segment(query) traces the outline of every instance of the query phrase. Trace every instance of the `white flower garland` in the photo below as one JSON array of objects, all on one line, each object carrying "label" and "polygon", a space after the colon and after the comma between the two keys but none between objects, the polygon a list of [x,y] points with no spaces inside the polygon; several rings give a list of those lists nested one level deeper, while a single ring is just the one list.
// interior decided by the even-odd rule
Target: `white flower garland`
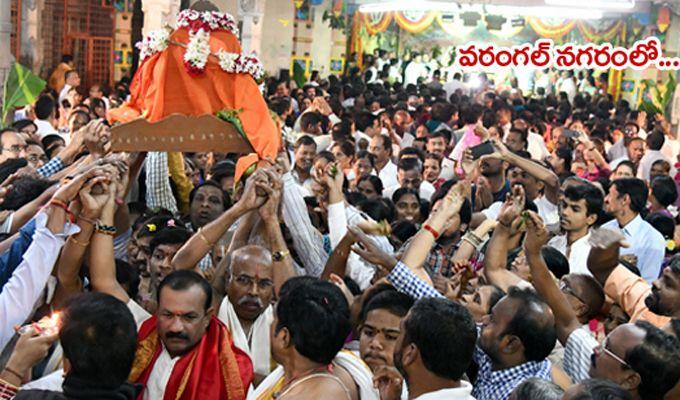
[{"label": "white flower garland", "polygon": [[169,43],[170,32],[167,28],[162,29],[150,32],[142,41],[137,43],[136,46],[140,51],[140,56],[142,62],[147,58],[157,53],[164,51],[168,47]]},{"label": "white flower garland", "polygon": [[[229,73],[248,73],[259,83],[264,77],[265,71],[259,59],[253,54],[241,54],[220,50],[215,55],[210,52],[210,32],[214,30],[226,30],[237,36],[239,34],[236,22],[231,15],[217,12],[200,12],[193,10],[185,10],[179,13],[177,23],[178,28],[187,28],[189,32],[189,39],[183,59],[187,72],[195,76],[204,72],[208,59],[211,54],[217,58],[221,69]],[[142,61],[155,54],[162,52],[169,46],[171,31],[167,28],[150,32],[151,33],[136,45],[140,50],[140,56]]]},{"label": "white flower garland", "polygon": [[190,32],[190,39],[185,51],[184,58],[185,66],[190,74],[199,74],[203,72],[209,56],[210,54],[210,44],[209,46],[210,33],[201,28],[198,31]]},{"label": "white flower garland", "polygon": [[201,12],[193,10],[183,10],[178,14],[177,27],[182,28],[189,28],[190,31],[197,31],[202,28],[206,31],[221,30],[226,30],[238,37],[239,33],[237,22],[230,14],[226,13],[205,11],[206,12]]},{"label": "white flower garland", "polygon": [[228,52],[224,50],[220,50],[216,55],[219,60],[219,64],[222,70],[229,73],[247,73],[253,76],[256,81],[260,81],[264,76],[264,69],[258,58],[253,54],[248,55],[244,53],[241,54]]}]

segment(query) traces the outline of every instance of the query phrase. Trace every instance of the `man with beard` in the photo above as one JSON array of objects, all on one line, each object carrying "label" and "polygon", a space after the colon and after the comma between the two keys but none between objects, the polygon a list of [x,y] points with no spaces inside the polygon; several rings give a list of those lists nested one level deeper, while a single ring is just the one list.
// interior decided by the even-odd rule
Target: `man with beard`
[{"label": "man with beard", "polygon": [[223,300],[217,317],[228,326],[236,346],[248,354],[252,358],[255,374],[255,383],[258,383],[272,371],[272,363],[270,357],[270,342],[269,333],[273,319],[273,313],[271,303],[274,292],[273,269],[272,254],[266,249],[260,246],[250,245],[235,250],[231,255],[231,272],[228,276],[227,296]]},{"label": "man with beard", "polygon": [[[671,335],[645,321],[623,324],[614,329],[601,345],[583,328],[567,299],[554,282],[551,275],[540,254],[540,250],[547,241],[548,233],[539,217],[532,213],[527,221],[527,232],[525,247],[535,288],[542,297],[546,299],[555,316],[557,334],[560,341],[565,347],[564,368],[575,384],[590,378],[608,379],[629,391],[634,399],[660,399],[673,388],[680,378],[680,342]],[[616,232],[603,229],[593,232],[591,239],[592,248],[588,263],[595,276],[599,275],[593,265],[617,263],[619,247],[623,237]]]},{"label": "man with beard", "polygon": [[394,351],[394,362],[396,369],[384,366],[375,371],[374,381],[379,390],[381,400],[395,400],[401,398],[402,377],[406,381],[410,399],[451,399],[472,400],[472,385],[461,378],[471,363],[477,335],[475,324],[468,311],[459,304],[445,299],[427,298],[418,301],[401,323],[401,330]]},{"label": "man with beard", "polygon": [[481,176],[476,183],[472,185],[472,192],[471,200],[475,211],[481,211],[495,202],[502,202],[510,191],[511,186],[506,178],[506,172],[508,168],[508,163],[496,158],[483,156],[479,162],[479,169]]},{"label": "man with beard", "polygon": [[575,185],[570,185],[564,191],[564,195],[560,201],[560,226],[564,234],[553,238],[548,244],[564,254],[569,260],[569,273],[590,274],[587,265],[587,258],[591,248],[588,242],[591,227],[597,222],[603,206],[603,199],[602,192],[592,184],[586,182]]},{"label": "man with beard", "polygon": [[374,373],[383,366],[390,367],[394,366],[393,356],[396,343],[401,332],[401,322],[413,305],[413,301],[409,296],[399,293],[391,287],[376,294],[371,298],[367,299],[360,313],[359,338],[359,351],[361,358],[371,369]]}]

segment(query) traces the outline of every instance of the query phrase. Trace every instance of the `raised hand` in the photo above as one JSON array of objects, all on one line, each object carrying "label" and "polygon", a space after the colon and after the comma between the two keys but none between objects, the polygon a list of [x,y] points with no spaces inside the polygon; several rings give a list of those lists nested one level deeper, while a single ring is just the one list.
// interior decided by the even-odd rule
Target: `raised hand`
[{"label": "raised hand", "polygon": [[490,206],[493,202],[493,195],[487,177],[480,176],[476,181],[475,190],[476,188],[475,195],[476,200],[475,203],[475,207],[478,212]]},{"label": "raised hand", "polygon": [[[108,201],[110,196],[108,181],[109,183],[109,178],[103,175],[98,175],[88,180],[79,192],[79,197],[82,207],[81,214],[85,217],[91,219],[97,219],[101,214],[104,207]],[[93,191],[96,186],[100,186],[102,190]]]},{"label": "raised hand", "polygon": [[521,185],[515,185],[512,189],[511,193],[507,194],[506,199],[501,208],[500,213],[497,219],[499,224],[500,225],[510,230],[511,234],[515,234],[525,227],[525,221],[528,215],[523,213],[526,199],[524,190]]},{"label": "raised hand", "polygon": [[369,263],[377,265],[390,271],[397,265],[397,259],[391,254],[389,254],[384,251],[369,237],[359,228],[354,226],[347,227],[357,239],[357,243],[352,248],[352,250]]},{"label": "raised hand", "polygon": [[604,283],[611,272],[618,265],[620,248],[629,246],[621,232],[604,228],[600,228],[592,231],[589,239],[589,243],[591,247],[587,262],[588,267],[595,278]]},{"label": "raised hand", "polygon": [[262,206],[266,200],[266,192],[262,191],[261,186],[269,184],[268,176],[262,168],[254,172],[247,180],[245,188],[241,197],[235,206],[241,207],[245,213],[246,212],[256,209]]},{"label": "raised hand", "polygon": [[[68,203],[72,201],[79,193],[84,184],[90,179],[96,176],[106,176],[106,169],[101,167],[95,167],[90,169],[86,172],[78,175],[71,180],[62,185],[57,191],[53,197],[53,199]],[[110,180],[107,176],[107,182]]]},{"label": "raised hand", "polygon": [[46,357],[51,346],[58,338],[59,332],[44,332],[40,334],[33,328],[29,328],[27,332],[20,335],[13,352],[6,366],[20,374],[27,374],[33,366]]},{"label": "raised hand", "polygon": [[269,170],[263,171],[269,176],[268,184],[266,184],[261,181],[256,181],[256,187],[266,193],[266,200],[259,208],[259,214],[265,223],[273,222],[278,224],[278,212],[281,201],[283,184],[280,176],[273,171]]},{"label": "raised hand", "polygon": [[527,257],[534,255],[540,255],[541,250],[549,240],[549,233],[543,221],[539,215],[532,211],[528,211],[528,217],[526,221],[527,228],[525,237],[524,246],[525,253]]}]

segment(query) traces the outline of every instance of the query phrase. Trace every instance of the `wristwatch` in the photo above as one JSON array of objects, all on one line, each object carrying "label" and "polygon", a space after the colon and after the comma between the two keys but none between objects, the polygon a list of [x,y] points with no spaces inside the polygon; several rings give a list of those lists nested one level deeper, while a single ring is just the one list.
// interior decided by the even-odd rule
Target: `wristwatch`
[{"label": "wristwatch", "polygon": [[284,260],[286,256],[289,256],[290,254],[291,253],[287,250],[283,250],[285,251],[276,251],[272,253],[272,258],[274,262],[280,262]]}]

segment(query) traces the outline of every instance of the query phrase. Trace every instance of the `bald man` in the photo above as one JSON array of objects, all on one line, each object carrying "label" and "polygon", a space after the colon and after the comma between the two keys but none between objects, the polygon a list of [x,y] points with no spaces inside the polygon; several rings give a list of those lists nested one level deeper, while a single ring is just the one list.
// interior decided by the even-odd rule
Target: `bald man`
[{"label": "bald man", "polygon": [[274,292],[272,254],[268,249],[255,245],[247,245],[231,253],[231,274],[228,274],[227,289],[227,294],[220,307],[218,318],[227,325],[232,335],[235,345],[250,356],[254,366],[256,384],[272,371],[272,363],[270,357],[270,341],[269,330],[273,320],[273,315],[271,303]]}]

